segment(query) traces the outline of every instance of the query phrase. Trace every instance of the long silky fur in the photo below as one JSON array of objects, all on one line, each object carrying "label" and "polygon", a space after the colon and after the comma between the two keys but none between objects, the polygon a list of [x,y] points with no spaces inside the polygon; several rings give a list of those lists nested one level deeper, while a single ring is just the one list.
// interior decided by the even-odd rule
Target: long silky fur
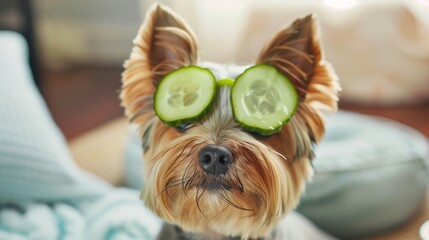
[{"label": "long silky fur", "polygon": [[274,37],[259,55],[257,62],[270,64],[276,67],[292,81],[296,88],[300,99],[298,107],[296,112],[290,121],[282,130],[278,135],[285,139],[289,139],[292,143],[291,149],[285,152],[294,152],[294,159],[300,159],[304,157],[313,158],[312,143],[318,143],[323,136],[324,132],[324,113],[337,110],[338,92],[340,91],[339,80],[330,64],[324,60],[324,55],[321,47],[319,26],[317,21],[313,15],[309,15],[293,22],[291,26],[280,31]]},{"label": "long silky fur", "polygon": [[130,121],[139,125],[143,134],[145,131],[146,122],[154,118],[153,105],[153,94],[159,81],[166,73],[183,66],[197,63],[198,59],[197,54],[197,43],[193,32],[184,22],[181,18],[167,7],[155,4],[148,11],[143,24],[140,28],[137,35],[133,41],[134,45],[129,58],[124,65],[125,70],[122,75],[122,89],[120,97],[125,108],[125,113],[128,117]]},{"label": "long silky fur", "polygon": [[[244,239],[255,238],[266,235],[285,215],[289,211],[295,207],[304,188],[305,180],[311,176],[312,172],[309,161],[300,161],[292,164],[283,156],[270,147],[254,139],[251,135],[241,131],[232,120],[232,114],[229,99],[229,87],[223,87],[219,91],[215,108],[200,125],[193,126],[187,133],[174,139],[162,146],[163,150],[148,156],[146,174],[146,186],[142,194],[142,198],[146,205],[169,223],[176,224],[186,231],[204,233],[226,233],[230,236],[240,236]],[[198,151],[207,144],[218,144],[226,147],[231,150],[235,162],[229,170],[227,175],[219,179],[208,175],[199,168],[197,158]],[[224,188],[213,192],[200,187],[206,182],[214,180]],[[162,127],[153,131],[162,131]],[[235,223],[239,219],[240,225]]]}]

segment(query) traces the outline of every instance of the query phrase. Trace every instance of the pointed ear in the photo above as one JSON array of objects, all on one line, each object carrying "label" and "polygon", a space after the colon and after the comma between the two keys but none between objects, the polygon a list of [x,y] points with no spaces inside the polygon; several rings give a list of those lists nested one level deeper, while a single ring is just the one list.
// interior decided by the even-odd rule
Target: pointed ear
[{"label": "pointed ear", "polygon": [[[308,103],[315,101],[320,102],[316,105],[323,105],[324,110],[335,110],[337,107],[338,80],[330,65],[323,60],[323,53],[321,47],[319,30],[317,22],[313,15],[309,15],[293,22],[292,25],[280,31],[274,37],[261,52],[257,61],[259,63],[267,63],[274,66],[289,78],[295,86],[299,95],[301,101]],[[318,108],[323,106],[315,106]]]},{"label": "pointed ear", "polygon": [[193,33],[183,19],[167,7],[155,3],[148,11],[145,19],[136,37],[133,42],[134,44],[130,57],[124,64],[125,70],[122,75],[122,85],[121,96],[122,104],[125,108],[125,112],[129,119],[138,123],[143,124],[153,116],[153,100],[152,96],[157,85],[161,78],[169,72],[180,67],[197,63],[197,44]]},{"label": "pointed ear", "polygon": [[323,135],[324,131],[324,120],[321,112],[329,111],[333,111],[337,109],[338,96],[337,95],[340,89],[337,77],[329,63],[325,62],[321,46],[319,30],[317,22],[313,15],[309,15],[295,21],[288,27],[277,33],[261,52],[257,62],[260,63],[266,63],[274,66],[290,79],[294,85],[298,93],[300,101],[296,112],[290,121],[282,130],[279,134],[282,138],[289,139],[293,144],[292,150],[288,150],[294,152],[294,158],[308,157],[312,158],[312,152],[311,148],[312,142],[317,143]]}]

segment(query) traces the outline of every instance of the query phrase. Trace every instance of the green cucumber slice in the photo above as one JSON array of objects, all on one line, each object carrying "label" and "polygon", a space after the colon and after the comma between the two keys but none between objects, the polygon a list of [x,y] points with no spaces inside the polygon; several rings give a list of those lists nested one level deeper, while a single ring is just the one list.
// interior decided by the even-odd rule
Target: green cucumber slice
[{"label": "green cucumber slice", "polygon": [[216,87],[216,82],[215,77],[209,69],[194,66],[189,66],[180,68],[169,73],[162,78],[157,87],[154,97],[154,111],[161,121],[170,126],[176,127],[181,125],[195,122],[203,118],[205,114],[209,111],[215,97]]},{"label": "green cucumber slice", "polygon": [[260,64],[249,68],[237,78],[231,90],[231,102],[235,120],[245,129],[249,131],[253,131],[265,136],[278,132],[285,123],[291,118],[297,107],[298,103],[298,95],[294,86],[287,77],[271,65],[264,64]]}]

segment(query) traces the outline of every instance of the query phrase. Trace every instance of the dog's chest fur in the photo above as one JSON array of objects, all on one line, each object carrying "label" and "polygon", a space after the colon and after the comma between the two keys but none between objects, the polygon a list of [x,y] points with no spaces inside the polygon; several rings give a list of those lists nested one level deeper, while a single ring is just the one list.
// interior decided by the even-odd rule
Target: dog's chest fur
[{"label": "dog's chest fur", "polygon": [[[170,224],[165,223],[162,228],[157,238],[157,240],[209,240],[241,240],[241,237],[237,237],[213,236],[209,237],[205,235],[196,235],[198,234],[184,232],[180,227]],[[283,239],[279,233],[278,229],[274,229],[267,237],[254,239],[248,239],[251,240],[279,240]]]}]

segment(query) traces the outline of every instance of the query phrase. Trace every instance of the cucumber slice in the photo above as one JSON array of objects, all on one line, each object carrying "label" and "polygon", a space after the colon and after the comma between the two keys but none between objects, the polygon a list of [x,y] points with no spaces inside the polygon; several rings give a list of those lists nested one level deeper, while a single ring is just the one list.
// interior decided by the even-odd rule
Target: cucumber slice
[{"label": "cucumber slice", "polygon": [[215,97],[216,87],[216,82],[215,77],[209,69],[193,66],[188,66],[180,68],[169,73],[163,77],[157,87],[154,97],[154,111],[161,121],[170,126],[176,127],[184,124],[188,124],[202,119],[209,110]]},{"label": "cucumber slice", "polygon": [[274,67],[266,64],[260,64],[249,68],[237,78],[234,85],[231,90],[231,102],[235,120],[245,129],[249,131],[253,131],[265,136],[270,135],[276,132],[280,131],[281,127],[289,120],[297,108],[298,102],[298,95],[294,86],[289,79]]}]

